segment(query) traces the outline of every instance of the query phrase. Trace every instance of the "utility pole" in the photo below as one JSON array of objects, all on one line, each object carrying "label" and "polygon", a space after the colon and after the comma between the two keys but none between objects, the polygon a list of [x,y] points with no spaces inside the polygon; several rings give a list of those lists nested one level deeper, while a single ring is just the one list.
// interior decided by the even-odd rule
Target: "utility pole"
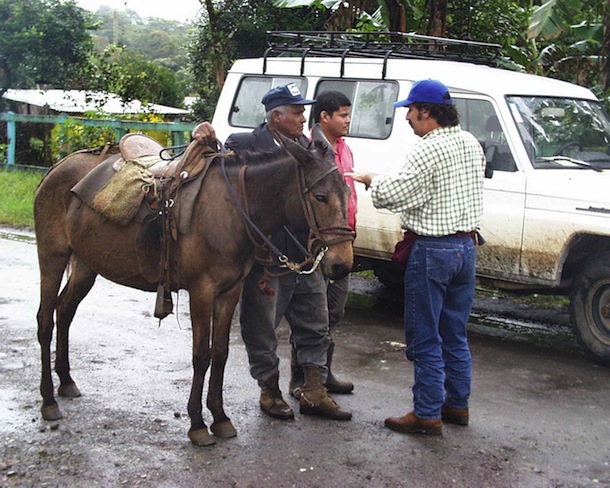
[{"label": "utility pole", "polygon": [[[118,46],[119,42],[120,33],[119,18],[119,13],[117,9],[114,9],[113,14],[113,43]],[[124,9],[125,11],[127,7],[128,0],[123,1]]]}]

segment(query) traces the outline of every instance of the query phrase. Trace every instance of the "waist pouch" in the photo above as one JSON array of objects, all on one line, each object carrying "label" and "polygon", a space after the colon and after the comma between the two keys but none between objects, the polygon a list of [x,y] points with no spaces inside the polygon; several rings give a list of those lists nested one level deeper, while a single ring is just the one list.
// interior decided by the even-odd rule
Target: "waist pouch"
[{"label": "waist pouch", "polygon": [[407,264],[408,258],[412,247],[418,236],[416,233],[410,232],[408,231],[404,233],[403,240],[399,241],[395,246],[394,252],[390,260],[401,269],[405,269]]}]

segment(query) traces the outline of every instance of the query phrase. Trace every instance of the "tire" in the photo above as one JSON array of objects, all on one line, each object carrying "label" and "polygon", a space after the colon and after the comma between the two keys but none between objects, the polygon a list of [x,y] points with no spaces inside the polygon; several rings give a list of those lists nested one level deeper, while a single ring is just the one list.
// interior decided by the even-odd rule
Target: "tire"
[{"label": "tire", "polygon": [[606,366],[610,366],[610,252],[601,254],[594,259],[586,262],[575,278],[570,295],[570,311],[571,321],[580,344],[595,361]]}]

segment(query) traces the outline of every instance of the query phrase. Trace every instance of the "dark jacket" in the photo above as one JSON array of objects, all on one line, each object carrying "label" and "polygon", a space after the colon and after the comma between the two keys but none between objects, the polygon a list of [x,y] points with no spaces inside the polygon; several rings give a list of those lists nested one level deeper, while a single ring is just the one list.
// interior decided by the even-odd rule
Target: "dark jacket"
[{"label": "dark jacket", "polygon": [[[277,147],[277,143],[268,128],[267,124],[263,123],[257,127],[252,132],[234,133],[229,136],[225,143],[225,147],[237,152],[242,151],[250,151],[259,152],[272,150]],[[274,234],[271,240],[278,250],[286,255],[292,262],[302,262],[306,257],[299,245],[295,243],[286,230],[282,229]],[[292,234],[297,237],[302,247],[307,249],[308,232],[303,232],[299,233],[291,230]],[[306,136],[302,136],[296,141],[306,148],[310,144]],[[273,260],[277,263],[277,259]]]}]

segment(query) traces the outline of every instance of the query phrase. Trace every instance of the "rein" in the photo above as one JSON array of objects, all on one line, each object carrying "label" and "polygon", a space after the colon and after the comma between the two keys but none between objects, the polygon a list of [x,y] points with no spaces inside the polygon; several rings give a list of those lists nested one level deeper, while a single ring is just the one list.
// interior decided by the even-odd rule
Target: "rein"
[{"label": "rein", "polygon": [[[307,221],[311,230],[311,233],[308,245],[309,251],[311,254],[315,246],[327,250],[329,245],[331,245],[349,240],[353,241],[355,237],[354,231],[350,228],[346,226],[336,226],[323,228],[319,227],[309,200],[305,197],[319,182],[329,175],[338,170],[338,167],[335,165],[321,175],[308,187],[306,183],[304,173],[300,165],[297,165],[297,179],[300,192],[299,195],[302,207]],[[337,236],[332,239],[323,239],[324,234]]]},{"label": "rein", "polygon": [[[277,277],[284,276],[292,272],[299,274],[312,274],[318,267],[328,249],[328,245],[354,239],[354,232],[348,227],[337,227],[319,228],[316,218],[310,203],[305,197],[313,188],[317,184],[326,177],[339,169],[334,166],[317,177],[308,188],[306,184],[304,172],[297,163],[297,182],[299,189],[299,199],[307,222],[310,227],[312,236],[308,243],[308,250],[304,250],[296,238],[288,231],[288,235],[299,244],[302,250],[309,255],[303,263],[294,263],[273,244],[268,237],[263,234],[249,216],[248,202],[245,185],[245,176],[247,165],[242,166],[239,175],[239,183],[242,205],[239,200],[228,177],[224,157],[221,161],[221,168],[223,176],[237,207],[245,221],[248,235],[255,248],[255,259],[267,269],[273,264],[268,251],[272,251],[283,266],[289,269],[287,273],[274,274],[266,273],[268,277]],[[329,240],[324,240],[321,234],[335,234],[336,238]],[[311,268],[306,270],[302,268],[312,263]]]}]

